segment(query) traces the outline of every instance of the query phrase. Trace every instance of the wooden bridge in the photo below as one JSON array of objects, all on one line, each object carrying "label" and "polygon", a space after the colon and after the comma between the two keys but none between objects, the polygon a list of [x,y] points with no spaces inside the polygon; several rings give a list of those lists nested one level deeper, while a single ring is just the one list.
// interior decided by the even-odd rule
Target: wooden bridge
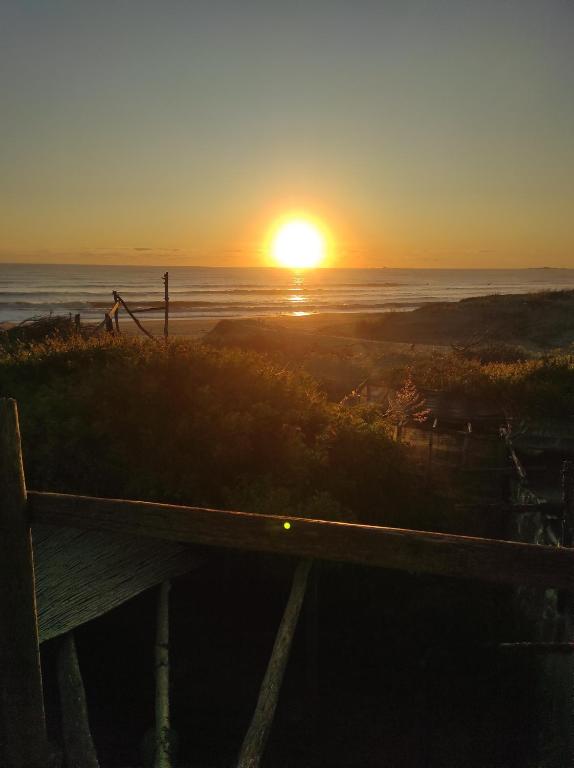
[{"label": "wooden bridge", "polygon": [[[16,402],[5,398],[0,401],[0,762],[3,768],[46,768],[49,764],[45,726],[39,644],[46,639],[65,633],[147,588],[198,566],[204,547],[220,547],[293,556],[300,560],[253,718],[238,759],[239,768],[258,766],[271,725],[291,641],[304,596],[310,561],[316,559],[511,584],[574,589],[574,551],[566,548],[402,529],[118,499],[108,499],[27,490],[25,485]],[[160,676],[158,684],[158,724],[164,723],[168,707],[166,678]],[[163,755],[159,741],[155,766],[167,766]],[[167,591],[163,589],[159,604],[166,610]],[[165,642],[159,638],[158,647],[165,650]]]}]

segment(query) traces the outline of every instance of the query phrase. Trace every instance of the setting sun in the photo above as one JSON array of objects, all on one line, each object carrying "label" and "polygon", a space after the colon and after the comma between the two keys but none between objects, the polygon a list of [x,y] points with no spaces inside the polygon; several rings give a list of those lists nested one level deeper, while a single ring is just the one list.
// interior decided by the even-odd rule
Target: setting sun
[{"label": "setting sun", "polygon": [[319,228],[308,220],[302,219],[291,219],[280,226],[273,238],[271,251],[275,261],[279,266],[295,269],[318,267],[325,257],[325,239]]}]

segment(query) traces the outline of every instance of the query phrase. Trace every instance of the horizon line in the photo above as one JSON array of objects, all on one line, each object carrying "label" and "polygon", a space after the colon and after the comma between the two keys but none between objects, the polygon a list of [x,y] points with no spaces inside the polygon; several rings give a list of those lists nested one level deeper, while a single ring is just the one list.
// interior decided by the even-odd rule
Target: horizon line
[{"label": "horizon line", "polygon": [[64,267],[71,266],[133,268],[144,268],[181,269],[260,269],[297,272],[338,269],[343,270],[363,270],[367,269],[380,270],[417,270],[440,271],[522,271],[545,270],[574,270],[574,266],[554,266],[550,265],[511,267],[434,267],[428,266],[424,267],[406,266],[402,267],[394,266],[360,266],[356,267],[342,266],[322,266],[299,268],[293,268],[277,265],[232,265],[170,264],[125,264],[90,262],[52,262],[4,261],[0,260],[0,265],[13,266],[57,266]]}]

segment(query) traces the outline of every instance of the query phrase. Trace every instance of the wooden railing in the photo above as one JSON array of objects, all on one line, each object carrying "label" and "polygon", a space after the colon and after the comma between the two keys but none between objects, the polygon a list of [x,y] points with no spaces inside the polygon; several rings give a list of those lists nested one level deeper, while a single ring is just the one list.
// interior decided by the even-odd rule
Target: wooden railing
[{"label": "wooden railing", "polygon": [[514,542],[412,530],[285,516],[268,515],[137,501],[28,491],[28,509],[34,522],[78,528],[97,529],[115,533],[151,537],[173,541],[351,563],[362,565],[520,585],[574,588],[574,550]]},{"label": "wooden railing", "polygon": [[157,538],[189,544],[288,555],[301,559],[259,697],[257,707],[238,760],[239,768],[258,766],[270,727],[294,631],[304,595],[310,559],[319,559],[510,584],[574,588],[574,551],[569,549],[414,530],[352,524],[288,516],[278,516],[120,499],[111,499],[25,490],[16,401],[0,398],[0,708],[0,763],[3,768],[44,768],[48,765],[34,587],[34,564],[30,525],[36,524],[105,531],[117,534]]}]

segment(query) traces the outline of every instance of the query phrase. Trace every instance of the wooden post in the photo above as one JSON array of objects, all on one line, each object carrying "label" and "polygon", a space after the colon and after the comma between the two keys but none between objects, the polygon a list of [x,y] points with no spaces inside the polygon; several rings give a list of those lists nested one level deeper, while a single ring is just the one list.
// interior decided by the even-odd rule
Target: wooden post
[{"label": "wooden post", "polygon": [[164,581],[159,588],[157,608],[157,619],[155,653],[156,700],[155,705],[155,736],[156,742],[154,768],[171,768],[170,719],[169,684],[169,601],[170,581]]},{"label": "wooden post", "polygon": [[74,316],[74,320],[75,332],[79,333],[81,329],[81,318],[80,313],[76,313]]},{"label": "wooden post", "polygon": [[271,728],[281,686],[293,638],[305,593],[311,560],[300,561],[296,569],[290,594],[276,637],[271,656],[261,687],[255,711],[250,725],[243,742],[237,764],[237,768],[256,768],[260,765]]},{"label": "wooden post", "polygon": [[27,517],[26,493],[16,401],[9,399],[0,399],[0,765],[4,768],[45,768],[48,760],[48,748],[46,736],[35,598],[33,558],[30,526]]},{"label": "wooden post", "polygon": [[429,487],[432,479],[433,453],[434,439],[434,435],[438,424],[438,420],[436,417],[431,428],[429,431],[428,450],[427,456],[427,460],[426,483]]},{"label": "wooden post", "polygon": [[315,562],[310,573],[305,604],[306,634],[307,647],[306,652],[306,670],[309,718],[311,725],[315,727],[317,715],[319,711],[319,584],[319,562]]},{"label": "wooden post", "polygon": [[164,337],[167,338],[169,331],[168,325],[169,327],[169,274],[166,270],[163,277],[164,285],[164,300],[165,304],[164,311],[165,309],[164,324]]},{"label": "wooden post", "polygon": [[562,466],[562,499],[563,503],[562,540],[562,545],[569,547],[573,546],[574,530],[574,462],[565,460]]},{"label": "wooden post", "polygon": [[[574,703],[572,692],[574,685],[574,657],[568,653],[548,653],[549,650],[567,649],[572,646],[573,633],[572,616],[572,590],[545,591],[541,607],[536,642],[529,645],[535,652],[539,650],[546,651],[533,660],[538,680],[540,721],[538,728],[539,738],[539,765],[549,766],[574,766]],[[572,521],[574,498],[574,478],[572,461],[564,461],[562,465],[562,529],[558,546],[572,547]]]},{"label": "wooden post", "polygon": [[145,329],[126,303],[122,297],[118,293],[118,299],[121,304],[128,314],[134,321],[137,326],[139,327],[142,332],[150,338],[152,339],[156,338],[152,334]]},{"label": "wooden post", "polygon": [[65,764],[71,768],[100,768],[89,725],[86,698],[78,660],[74,636],[73,632],[69,632],[61,638],[58,659],[58,679],[62,719],[62,731],[64,746]]},{"label": "wooden post", "polygon": [[[572,547],[574,543],[574,462],[565,459],[562,466],[562,489],[563,511],[562,545],[568,547]],[[566,671],[567,687],[567,713],[566,736],[568,753],[567,758],[570,764],[574,764],[574,700],[571,692],[574,687],[574,667],[571,661]],[[572,592],[560,591],[560,595],[565,623],[564,630],[564,639],[571,643],[573,636],[573,609],[574,601]]]},{"label": "wooden post", "polygon": [[461,465],[463,468],[467,466],[468,462],[468,456],[470,441],[472,434],[472,425],[470,421],[466,425],[466,429],[464,434],[461,455]]},{"label": "wooden post", "polygon": [[[119,309],[116,309],[115,313],[114,314],[115,328],[116,334],[120,335],[119,320]],[[117,305],[118,301],[118,295],[116,291],[114,289],[113,293],[114,305]]]}]

